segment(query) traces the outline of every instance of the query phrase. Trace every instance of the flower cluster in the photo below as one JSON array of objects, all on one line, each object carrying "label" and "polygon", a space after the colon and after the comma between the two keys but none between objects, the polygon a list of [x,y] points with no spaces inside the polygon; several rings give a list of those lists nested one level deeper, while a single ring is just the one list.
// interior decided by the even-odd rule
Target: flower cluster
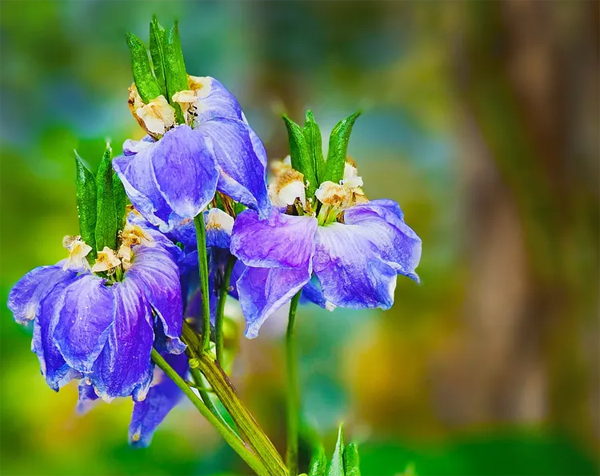
[{"label": "flower cluster", "polygon": [[309,111],[304,128],[285,118],[290,141],[290,158],[272,162],[271,180],[267,181],[267,158],[263,144],[249,125],[236,98],[215,78],[189,76],[185,69],[176,26],[166,31],[154,20],[151,29],[151,66],[146,48],[134,35],[128,36],[135,81],[129,90],[129,109],[147,135],[140,141],[126,140],[122,155],[112,159],[109,148],[96,175],[77,157],[77,200],[81,235],[63,240],[69,256],[55,265],[39,267],[25,275],[12,289],[8,304],[19,324],[33,323],[33,347],[48,385],[56,391],[72,379],[80,379],[80,411],[88,409],[90,401],[130,396],[136,401],[129,436],[134,445],[148,445],[155,428],[182,396],[181,387],[153,366],[155,349],[177,374],[187,380],[194,349],[181,335],[188,323],[199,335],[201,320],[216,327],[217,358],[223,299],[228,294],[238,299],[247,324],[246,337],[255,338],[265,320],[296,295],[332,311],[335,307],[388,309],[393,303],[397,275],[419,280],[415,272],[421,253],[421,240],[408,225],[398,204],[388,199],[368,200],[355,162],[347,157],[347,146],[357,113],[340,122],[331,133],[327,158],[323,156],[320,130]]}]

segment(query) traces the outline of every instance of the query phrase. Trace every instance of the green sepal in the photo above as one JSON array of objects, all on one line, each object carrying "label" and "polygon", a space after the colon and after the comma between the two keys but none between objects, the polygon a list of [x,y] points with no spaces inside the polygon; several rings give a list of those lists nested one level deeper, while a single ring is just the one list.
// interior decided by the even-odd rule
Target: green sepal
[{"label": "green sepal", "polygon": [[161,91],[151,68],[147,50],[143,42],[138,37],[129,32],[126,36],[128,46],[130,48],[133,77],[139,94],[144,103],[148,104],[152,100],[161,95]]},{"label": "green sepal", "polygon": [[307,185],[306,198],[312,198],[318,186],[313,161],[307,145],[303,130],[299,125],[292,121],[286,116],[282,116],[287,129],[289,142],[291,162],[293,169],[303,174],[305,183]]},{"label": "green sepal", "polygon": [[325,453],[323,447],[320,445],[314,449],[311,459],[309,467],[309,471],[308,476],[326,476],[327,466],[327,461]]},{"label": "green sepal", "polygon": [[174,94],[180,91],[189,89],[187,76],[178,28],[177,21],[175,25],[165,32],[164,39],[165,70],[166,80],[166,85],[168,94],[167,99],[171,105],[175,108],[177,121],[180,124],[184,122],[183,115],[180,106],[172,100]]},{"label": "green sepal", "polygon": [[108,144],[100,164],[96,178],[97,192],[97,217],[95,234],[97,251],[102,251],[106,245],[111,249],[116,250],[116,245],[118,228],[113,184],[112,151]]},{"label": "green sepal", "polygon": [[338,436],[334,452],[332,459],[329,464],[327,470],[327,476],[345,476],[343,456],[344,451],[343,430],[343,424],[341,424],[338,431]]},{"label": "green sepal", "polygon": [[96,179],[93,173],[90,171],[76,151],[75,150],[76,173],[76,194],[77,206],[81,239],[87,244],[92,247],[92,251],[87,256],[89,261],[93,261],[96,256],[96,240],[95,236],[97,205]]},{"label": "green sepal", "polygon": [[128,201],[128,198],[126,194],[125,189],[120,179],[117,174],[113,172],[113,190],[115,209],[115,214],[117,226],[117,233],[124,228],[126,219],[126,209]]},{"label": "green sepal", "polygon": [[315,121],[312,113],[310,110],[306,112],[306,119],[304,129],[304,135],[308,150],[313,163],[316,178],[315,185],[315,191],[323,180],[321,179],[325,176],[326,164],[323,154],[322,147],[322,137],[319,126]]},{"label": "green sepal", "polygon": [[338,184],[343,178],[347,152],[348,144],[354,123],[361,113],[360,111],[353,114],[347,118],[339,122],[334,128],[331,133],[329,141],[329,149],[326,164],[326,171],[322,181],[330,181]]},{"label": "green sepal", "polygon": [[359,457],[358,449],[356,444],[350,443],[345,447],[343,455],[344,467],[345,472],[345,476],[360,476]]},{"label": "green sepal", "polygon": [[164,44],[165,34],[165,30],[158,22],[156,15],[154,15],[150,25],[150,51],[156,80],[162,95],[167,98],[166,76],[165,69],[166,68],[165,61]]}]

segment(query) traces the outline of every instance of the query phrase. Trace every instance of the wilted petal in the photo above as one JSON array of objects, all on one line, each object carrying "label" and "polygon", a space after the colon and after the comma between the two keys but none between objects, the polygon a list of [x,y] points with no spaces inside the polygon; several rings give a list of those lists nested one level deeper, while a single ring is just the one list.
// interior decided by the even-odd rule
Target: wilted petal
[{"label": "wilted petal", "polygon": [[229,249],[230,246],[231,236],[234,220],[230,215],[217,208],[213,208],[203,214],[206,226],[206,245],[209,247],[216,247],[225,249]]},{"label": "wilted petal", "polygon": [[223,193],[251,208],[257,210],[262,216],[266,216],[270,209],[270,203],[268,195],[266,179],[266,154],[263,148],[257,148],[256,137],[253,144],[250,127],[244,121],[218,118],[199,125],[196,130],[210,139],[214,156],[220,171],[218,189]]},{"label": "wilted petal", "polygon": [[115,320],[110,329],[108,339],[89,376],[94,386],[102,398],[108,401],[116,397],[122,397],[133,395],[134,399],[143,399],[149,387],[152,377],[152,368],[150,356],[154,338],[152,323],[152,310],[144,295],[133,279],[126,279],[113,285],[112,290],[116,306]]},{"label": "wilted petal", "polygon": [[249,338],[257,337],[259,329],[267,318],[275,311],[288,301],[309,281],[311,273],[309,261],[305,266],[293,269],[277,268],[257,268],[247,267],[237,282],[237,288],[241,308],[247,324],[245,335]]},{"label": "wilted petal", "polygon": [[[135,402],[129,432],[130,443],[135,447],[147,447],[151,442],[155,430],[184,394],[171,379],[159,369],[155,369],[153,382],[144,401]],[[188,368],[188,361],[185,354],[178,355],[162,354],[166,362],[184,379]]]},{"label": "wilted petal", "polygon": [[261,220],[256,212],[248,210],[238,215],[235,221],[231,241],[231,252],[248,266],[259,267],[305,268],[310,259],[314,249],[314,237],[317,226],[317,221],[314,217],[286,215],[273,210],[268,219]]},{"label": "wilted petal", "polygon": [[24,275],[11,290],[8,299],[7,306],[12,312],[16,321],[21,324],[26,324],[32,321],[36,317],[40,301],[59,283],[72,280],[76,277],[77,273],[70,270],[64,270],[60,264],[55,266],[44,266],[36,268]]},{"label": "wilted petal", "polygon": [[325,298],[335,305],[351,308],[365,308],[380,307],[387,310],[393,303],[394,293],[397,275],[396,270],[382,259],[372,240],[376,231],[369,227],[356,225],[334,223],[330,225],[318,228],[316,236],[316,246],[313,261],[314,271],[319,280]]},{"label": "wilted petal", "polygon": [[384,261],[395,269],[397,273],[408,276],[417,281],[419,276],[414,272],[419,263],[421,255],[421,240],[416,234],[403,220],[403,214],[398,204],[392,200],[375,200],[368,203],[357,205],[345,211],[344,220],[347,225],[359,225],[370,230],[370,246]]},{"label": "wilted petal", "polygon": [[182,300],[179,270],[177,265],[170,254],[160,247],[137,246],[134,250],[134,265],[125,275],[124,281],[133,280],[152,307],[162,324],[167,339],[169,351],[175,353],[184,352],[185,346],[180,338],[182,327]]},{"label": "wilted petal", "polygon": [[75,369],[83,373],[90,372],[96,359],[101,352],[108,338],[115,317],[116,307],[113,289],[105,285],[105,280],[91,274],[82,276],[67,287],[64,296],[64,304],[60,310],[53,335],[58,347],[68,364]]}]

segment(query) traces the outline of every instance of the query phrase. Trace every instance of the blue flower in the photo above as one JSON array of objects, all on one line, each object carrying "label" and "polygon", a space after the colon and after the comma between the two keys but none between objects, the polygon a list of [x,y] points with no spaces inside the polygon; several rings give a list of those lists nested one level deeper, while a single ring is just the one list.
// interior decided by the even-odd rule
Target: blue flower
[{"label": "blue flower", "polygon": [[82,378],[105,400],[132,395],[135,400],[142,400],[149,389],[153,368],[150,357],[156,334],[162,336],[163,350],[180,354],[186,347],[180,339],[182,324],[182,302],[177,261],[178,248],[172,245],[158,232],[129,223],[121,233],[121,245],[117,253],[107,248],[99,252],[95,264],[90,268],[85,257],[91,248],[78,239],[67,240],[66,245],[70,252],[70,258],[52,266],[39,267],[26,274],[10,291],[8,306],[18,323],[25,324],[34,322],[32,349],[37,354],[43,374],[49,386],[56,390],[74,378]]},{"label": "blue flower", "polygon": [[209,77],[201,78],[188,76],[189,90],[177,93],[174,97],[185,114],[186,124],[174,125],[174,110],[161,96],[147,105],[142,103],[133,86],[130,101],[135,116],[150,134],[141,141],[126,141],[123,147],[125,154],[113,160],[113,166],[122,182],[131,201],[145,218],[165,232],[196,216],[209,204],[218,190],[258,212],[262,216],[268,215],[270,207],[266,183],[266,153],[260,140],[248,124],[235,97],[217,80]]},{"label": "blue flower", "polygon": [[[397,275],[404,275],[418,281],[415,271],[421,256],[421,240],[405,222],[399,205],[391,200],[367,201],[361,188],[362,182],[351,165],[343,182],[339,184],[324,182],[316,193],[315,213],[312,212],[310,203],[305,200],[303,187],[298,188],[294,182],[302,183],[302,176],[295,171],[284,170],[271,190],[274,202],[281,208],[274,209],[268,219],[262,220],[255,211],[248,210],[239,215],[235,221],[231,242],[231,252],[247,266],[237,282],[240,304],[247,323],[246,337],[255,337],[266,318],[302,289],[304,297],[331,310],[337,306],[357,309],[379,307],[387,310],[393,304]],[[299,208],[303,215],[296,214]]]}]

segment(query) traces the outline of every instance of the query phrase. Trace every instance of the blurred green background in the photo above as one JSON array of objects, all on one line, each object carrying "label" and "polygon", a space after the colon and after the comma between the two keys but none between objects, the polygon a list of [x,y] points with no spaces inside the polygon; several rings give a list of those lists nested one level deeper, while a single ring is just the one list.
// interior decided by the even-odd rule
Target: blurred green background
[{"label": "blurred green background", "polygon": [[[599,2],[574,1],[418,2],[232,2],[2,1],[0,5],[1,297],[4,304],[10,287],[29,269],[63,259],[62,236],[76,233],[73,148],[95,165],[108,138],[117,154],[125,137],[140,138],[140,130],[127,108],[127,88],[132,81],[124,33],[131,30],[145,40],[153,12],[166,25],[178,18],[189,73],[216,76],[235,93],[272,159],[287,155],[287,140],[280,114],[284,110],[299,122],[311,107],[325,134],[341,118],[362,107],[348,151],[358,164],[369,198],[391,197],[402,205],[408,222],[424,240],[419,285],[400,278],[394,308],[388,312],[301,309],[298,320],[304,414],[332,450],[337,423],[345,421],[347,438],[360,442],[363,475],[400,475],[410,462],[418,475],[578,475],[599,474],[599,290]],[[8,475],[181,475],[249,474],[238,458],[188,404],[176,408],[159,429],[150,448],[136,451],[126,445],[131,401],[101,404],[84,417],[75,414],[76,385],[70,385],[57,394],[45,386],[30,346],[30,331],[15,324],[3,303],[0,348],[0,473]],[[281,343],[285,317],[273,316],[254,342],[243,339],[232,377],[242,396],[280,449],[284,446],[283,356]]]}]

